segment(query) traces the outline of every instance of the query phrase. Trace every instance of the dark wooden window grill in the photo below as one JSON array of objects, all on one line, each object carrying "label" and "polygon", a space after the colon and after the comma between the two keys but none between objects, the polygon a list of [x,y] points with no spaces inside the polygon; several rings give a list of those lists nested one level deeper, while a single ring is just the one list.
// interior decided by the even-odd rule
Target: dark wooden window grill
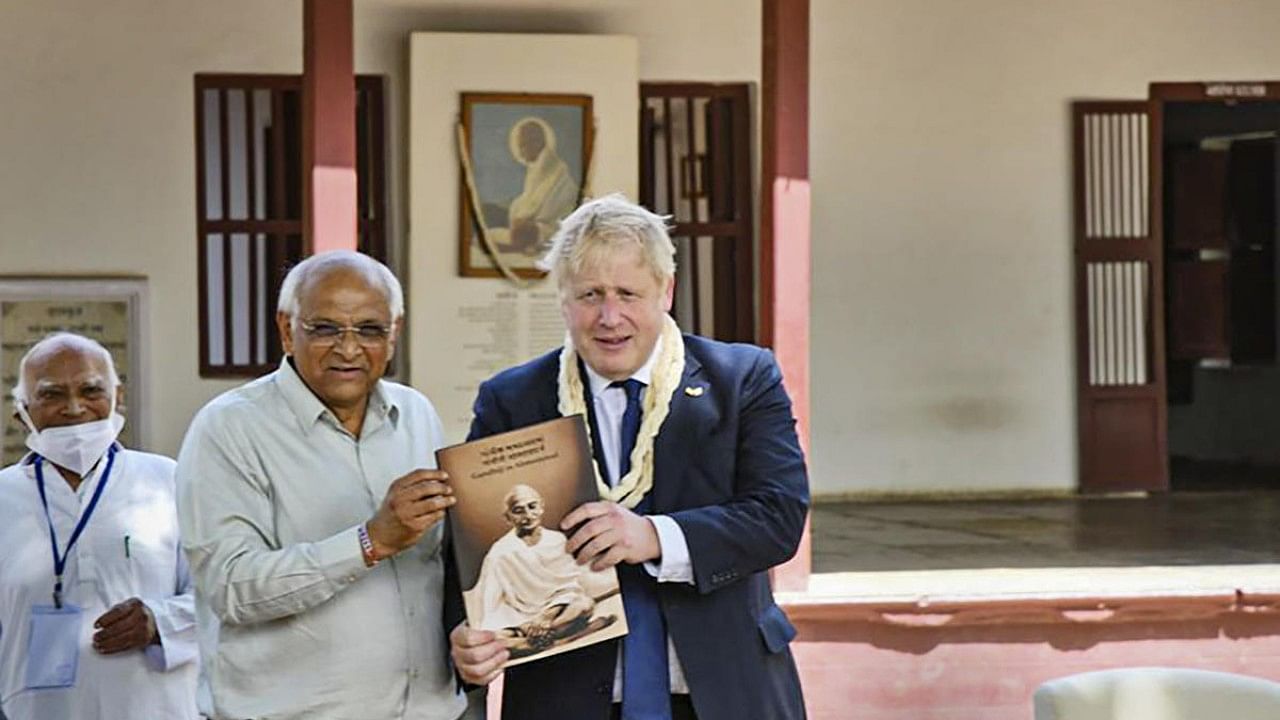
[{"label": "dark wooden window grill", "polygon": [[[274,320],[277,293],[286,271],[304,257],[302,218],[302,77],[297,75],[229,75],[199,74],[195,76],[198,274],[201,377],[252,377],[271,371],[279,362],[282,352]],[[387,261],[384,102],[383,79],[378,76],[358,76],[356,81],[358,209],[358,250],[382,261]]]},{"label": "dark wooden window grill", "polygon": [[755,341],[755,326],[750,93],[747,84],[667,83],[641,83],[640,202],[655,212],[672,216],[672,235],[677,247],[678,279],[673,312],[682,329],[728,341]]}]

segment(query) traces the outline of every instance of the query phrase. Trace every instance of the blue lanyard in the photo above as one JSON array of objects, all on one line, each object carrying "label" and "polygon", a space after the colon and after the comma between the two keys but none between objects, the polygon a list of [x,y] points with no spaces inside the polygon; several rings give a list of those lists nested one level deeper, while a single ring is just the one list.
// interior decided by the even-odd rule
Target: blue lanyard
[{"label": "blue lanyard", "polygon": [[79,538],[96,508],[110,475],[114,462],[116,449],[113,445],[108,452],[108,462],[88,505],[77,522],[63,554],[59,555],[56,533],[48,506],[42,467],[44,459],[36,454],[34,461],[35,471],[39,492],[48,524],[55,571],[55,581],[53,600],[56,608],[62,608],[63,576],[67,560],[73,547]]}]

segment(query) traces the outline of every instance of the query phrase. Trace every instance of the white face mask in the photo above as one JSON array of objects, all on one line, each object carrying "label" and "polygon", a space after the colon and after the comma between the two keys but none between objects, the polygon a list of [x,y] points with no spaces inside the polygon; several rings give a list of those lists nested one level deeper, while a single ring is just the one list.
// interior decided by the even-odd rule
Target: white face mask
[{"label": "white face mask", "polygon": [[26,447],[55,464],[72,471],[83,477],[91,470],[116,440],[125,423],[125,418],[115,412],[115,402],[113,396],[111,410],[106,419],[66,426],[50,427],[37,431],[23,403],[16,403],[17,412],[30,431],[26,439]]}]

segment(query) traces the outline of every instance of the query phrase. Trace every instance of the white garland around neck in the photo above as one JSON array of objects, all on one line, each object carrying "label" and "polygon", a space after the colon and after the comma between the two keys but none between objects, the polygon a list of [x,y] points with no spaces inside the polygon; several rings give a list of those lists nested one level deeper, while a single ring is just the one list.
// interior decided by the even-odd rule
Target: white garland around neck
[{"label": "white garland around neck", "polygon": [[[654,471],[654,441],[669,412],[672,397],[681,380],[684,366],[684,344],[679,328],[670,316],[666,314],[659,340],[659,349],[652,372],[652,383],[644,395],[642,421],[631,457],[631,470],[612,488],[603,480],[598,463],[592,462],[601,498],[618,503],[628,508],[635,508],[652,488]],[[558,392],[558,408],[561,415],[566,417],[576,414],[587,416],[585,393],[578,365],[578,354],[567,337],[559,359]]]}]

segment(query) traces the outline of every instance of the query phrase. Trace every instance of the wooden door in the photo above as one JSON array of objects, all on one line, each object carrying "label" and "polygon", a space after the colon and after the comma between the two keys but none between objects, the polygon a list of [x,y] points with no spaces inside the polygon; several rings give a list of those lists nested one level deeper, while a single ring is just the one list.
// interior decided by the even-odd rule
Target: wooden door
[{"label": "wooden door", "polygon": [[1074,268],[1080,487],[1085,493],[1168,489],[1167,408],[1165,399],[1163,254],[1161,224],[1161,137],[1158,113],[1149,101],[1092,101],[1073,104],[1074,212]]}]

